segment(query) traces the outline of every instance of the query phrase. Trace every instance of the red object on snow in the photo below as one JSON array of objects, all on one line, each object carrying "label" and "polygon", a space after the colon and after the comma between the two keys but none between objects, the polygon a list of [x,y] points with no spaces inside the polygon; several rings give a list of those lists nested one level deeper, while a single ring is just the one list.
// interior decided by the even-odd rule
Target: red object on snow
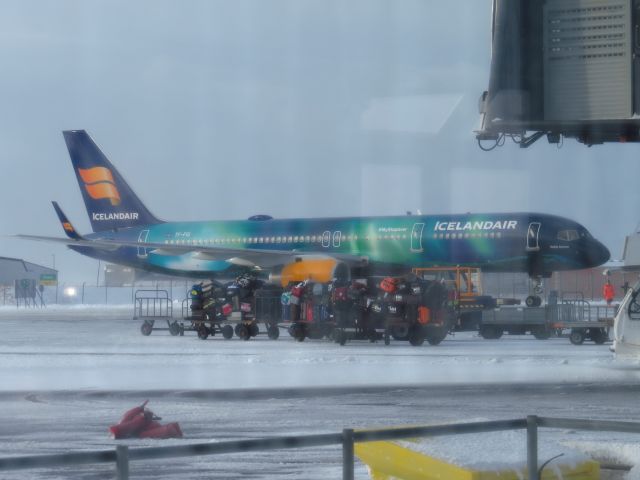
[{"label": "red object on snow", "polygon": [[178,423],[174,422],[166,425],[160,425],[153,428],[149,428],[139,433],[138,438],[156,438],[160,439],[173,438],[182,438],[183,435]]},{"label": "red object on snow", "polygon": [[114,439],[131,438],[156,438],[160,439],[173,438],[182,438],[183,435],[178,423],[173,422],[166,425],[159,424],[160,417],[156,417],[152,411],[146,409],[147,400],[142,405],[133,408],[126,412],[118,424],[109,427],[109,431]]},{"label": "red object on snow", "polygon": [[146,400],[139,406],[133,408],[124,413],[120,421],[120,423],[127,422],[131,420],[139,414],[144,412],[144,410],[148,402],[148,400]]}]

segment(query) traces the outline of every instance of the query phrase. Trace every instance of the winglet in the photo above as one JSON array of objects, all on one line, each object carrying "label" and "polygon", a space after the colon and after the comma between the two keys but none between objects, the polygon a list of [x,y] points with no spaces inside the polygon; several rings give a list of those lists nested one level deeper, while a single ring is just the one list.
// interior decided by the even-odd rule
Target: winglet
[{"label": "winglet", "polygon": [[59,206],[57,202],[52,201],[53,206],[65,232],[68,237],[75,240],[81,240],[83,237],[79,235],[62,210]]}]

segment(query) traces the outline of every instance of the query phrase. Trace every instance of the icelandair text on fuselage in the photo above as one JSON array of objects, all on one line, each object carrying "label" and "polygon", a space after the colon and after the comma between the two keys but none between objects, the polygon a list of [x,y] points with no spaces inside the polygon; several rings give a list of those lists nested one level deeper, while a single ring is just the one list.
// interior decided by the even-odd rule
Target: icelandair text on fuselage
[{"label": "icelandair text on fuselage", "polygon": [[127,220],[138,220],[138,212],[119,212],[117,213],[92,213],[92,220],[97,221]]},{"label": "icelandair text on fuselage", "polygon": [[517,228],[518,221],[485,221],[463,222],[436,222],[433,230],[440,231],[455,231],[478,230],[512,230]]}]

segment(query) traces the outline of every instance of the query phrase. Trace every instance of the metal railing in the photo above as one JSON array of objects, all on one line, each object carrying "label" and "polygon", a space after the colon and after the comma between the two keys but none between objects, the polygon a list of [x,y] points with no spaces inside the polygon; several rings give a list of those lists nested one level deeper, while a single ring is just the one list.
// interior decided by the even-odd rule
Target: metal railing
[{"label": "metal railing", "polygon": [[118,445],[115,450],[108,450],[59,454],[0,458],[0,471],[38,468],[65,467],[72,465],[104,463],[116,463],[116,479],[121,480],[129,480],[129,461],[146,460],[258,451],[342,445],[343,480],[354,480],[354,443],[397,439],[491,432],[527,429],[527,464],[528,480],[539,480],[543,466],[538,467],[538,427],[594,431],[604,431],[628,433],[640,433],[640,422],[630,422],[553,418],[529,416],[521,419],[504,420],[376,430],[357,431],[346,429],[339,433],[298,436],[270,437],[260,439],[244,440],[162,447],[151,447],[131,449],[123,445]]}]

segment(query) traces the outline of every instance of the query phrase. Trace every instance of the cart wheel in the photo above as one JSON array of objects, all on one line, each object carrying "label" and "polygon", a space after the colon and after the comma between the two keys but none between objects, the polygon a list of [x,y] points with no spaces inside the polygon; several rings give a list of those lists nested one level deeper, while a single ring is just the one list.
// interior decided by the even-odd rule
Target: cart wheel
[{"label": "cart wheel", "polygon": [[324,336],[324,332],[321,327],[317,326],[312,326],[308,331],[308,336],[310,339],[317,340],[322,339]]},{"label": "cart wheel", "polygon": [[589,334],[590,338],[598,345],[602,345],[603,344],[608,340],[608,336],[604,329],[598,328],[596,329],[590,329]]},{"label": "cart wheel", "polygon": [[420,328],[414,328],[410,331],[409,336],[409,341],[412,346],[422,346],[425,340],[425,336],[423,332],[422,332]]},{"label": "cart wheel", "polygon": [[278,327],[274,325],[272,325],[268,327],[267,332],[268,338],[272,340],[276,340],[279,338],[280,332]]},{"label": "cart wheel", "polygon": [[250,339],[250,334],[249,330],[247,326],[243,324],[238,324],[236,327],[235,332],[237,336],[241,339],[246,341]]},{"label": "cart wheel", "polygon": [[335,342],[342,346],[346,345],[347,336],[345,332],[343,330],[339,329],[335,329],[333,335]]},{"label": "cart wheel", "polygon": [[448,332],[445,328],[441,328],[433,332],[431,332],[425,337],[428,343],[433,346],[439,345],[447,336]]},{"label": "cart wheel", "polygon": [[532,333],[535,338],[539,340],[546,340],[550,338],[552,333],[550,329],[546,327],[542,326],[541,327],[537,327],[533,329]]},{"label": "cart wheel", "polygon": [[501,338],[504,332],[503,329],[493,325],[481,325],[479,331],[480,336],[485,339],[497,339]]},{"label": "cart wheel", "polygon": [[582,345],[585,339],[585,335],[583,331],[575,329],[571,331],[569,338],[571,343],[575,345]]},{"label": "cart wheel", "polygon": [[209,330],[206,326],[202,325],[197,329],[197,334],[198,338],[202,340],[206,340],[208,338],[209,334]]},{"label": "cart wheel", "polygon": [[234,333],[233,328],[231,325],[224,325],[221,329],[221,331],[223,338],[228,340],[232,338]]},{"label": "cart wheel", "polygon": [[145,321],[141,326],[140,330],[141,330],[142,335],[147,336],[149,336],[151,333],[153,329],[153,324],[149,322]]},{"label": "cart wheel", "polygon": [[259,333],[259,327],[257,323],[250,323],[252,324],[248,325],[248,330],[250,337],[256,337]]},{"label": "cart wheel", "polygon": [[407,326],[402,325],[400,326],[395,326],[391,327],[391,336],[396,340],[407,340],[408,338],[409,330]]},{"label": "cart wheel", "polygon": [[176,336],[180,334],[180,327],[177,322],[171,322],[173,323],[169,323],[168,328],[169,326],[169,332],[172,336]]}]

